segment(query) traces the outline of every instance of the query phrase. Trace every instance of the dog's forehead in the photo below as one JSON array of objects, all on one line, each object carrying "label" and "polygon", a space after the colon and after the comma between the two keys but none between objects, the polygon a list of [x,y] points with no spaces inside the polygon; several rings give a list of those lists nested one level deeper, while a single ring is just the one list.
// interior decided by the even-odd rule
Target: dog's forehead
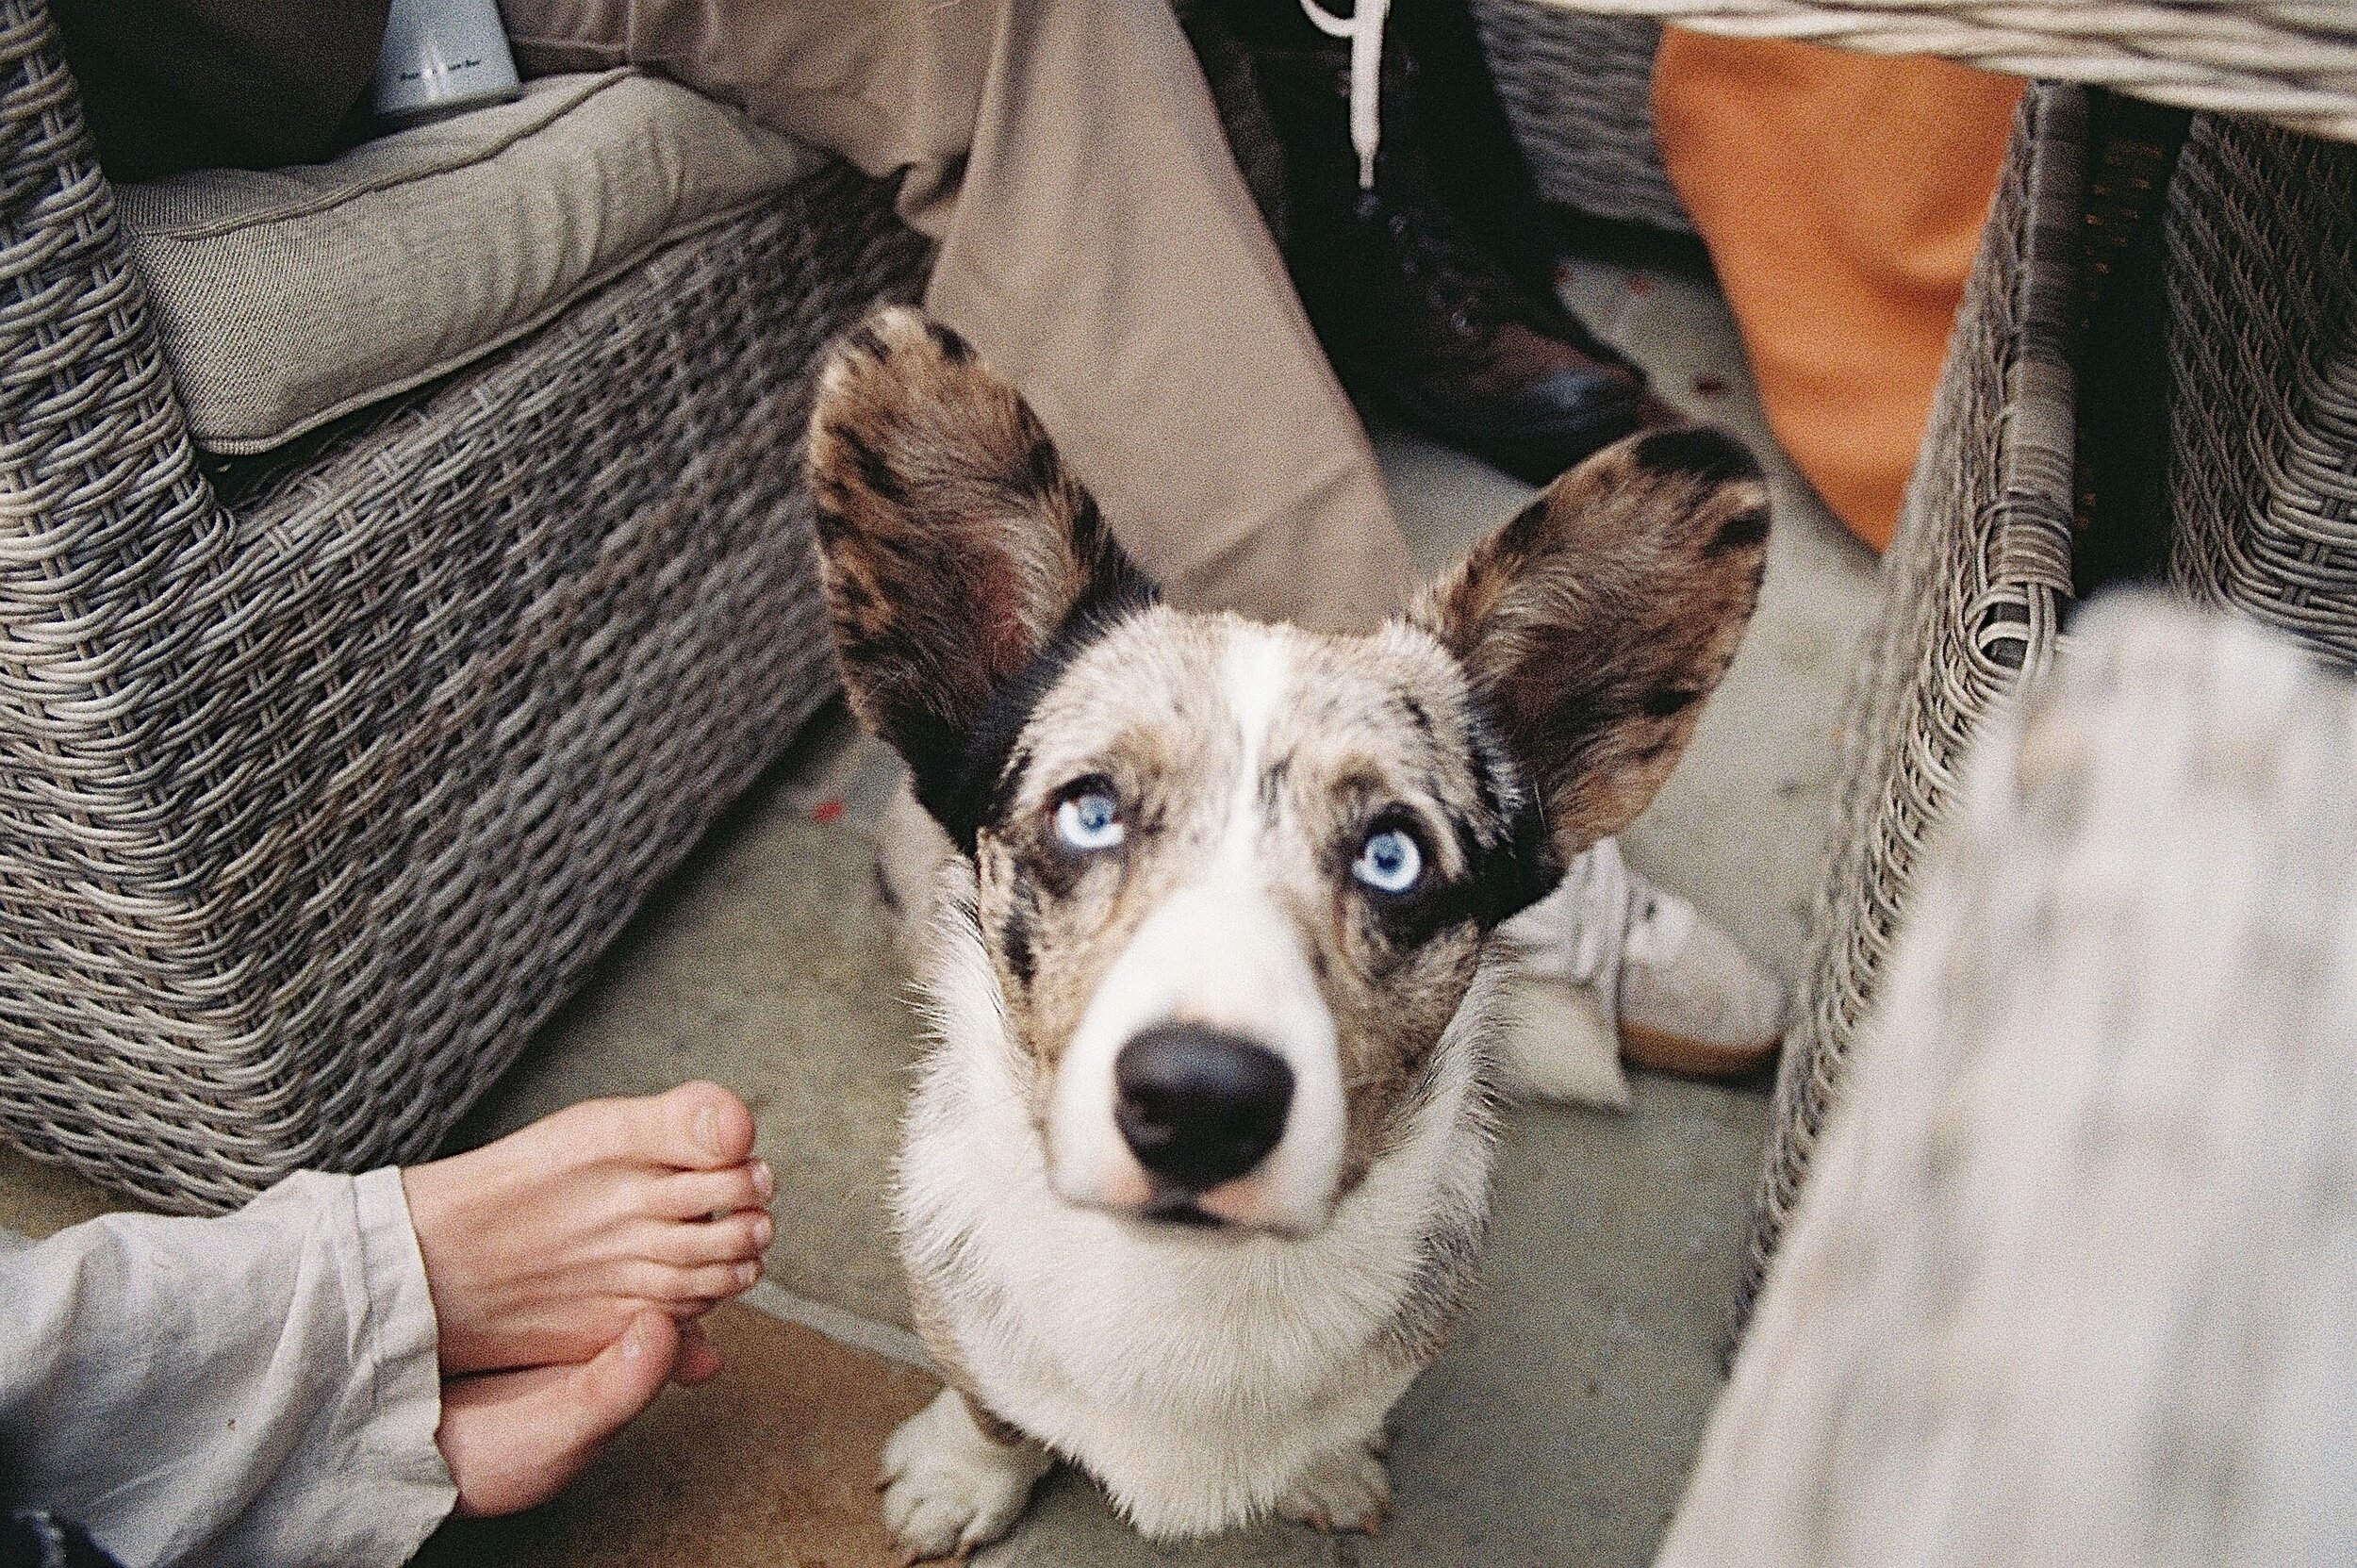
[{"label": "dog's forehead", "polygon": [[1368,635],[1324,634],[1223,615],[1190,614],[1159,606],[1113,628],[1074,657],[1036,705],[1027,731],[1025,750],[1037,771],[1082,762],[1112,745],[1142,751],[1162,769],[1231,765],[1240,747],[1302,763],[1381,755],[1405,763],[1429,763],[1448,756],[1468,701],[1464,676],[1454,659],[1428,634],[1394,621]]}]

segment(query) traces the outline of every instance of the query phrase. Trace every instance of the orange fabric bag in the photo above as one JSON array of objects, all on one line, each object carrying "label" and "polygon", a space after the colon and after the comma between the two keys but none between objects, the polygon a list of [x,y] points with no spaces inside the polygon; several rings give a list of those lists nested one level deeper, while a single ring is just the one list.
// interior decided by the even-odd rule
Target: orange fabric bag
[{"label": "orange fabric bag", "polygon": [[1956,307],[2000,173],[2020,82],[1927,58],[1879,58],[1783,41],[1723,39],[1666,29],[1653,81],[1656,130],[1668,173],[1707,248],[1741,332],[1766,416],[1779,441],[1846,526],[1878,551],[1889,543],[1902,490],[1920,438]]}]

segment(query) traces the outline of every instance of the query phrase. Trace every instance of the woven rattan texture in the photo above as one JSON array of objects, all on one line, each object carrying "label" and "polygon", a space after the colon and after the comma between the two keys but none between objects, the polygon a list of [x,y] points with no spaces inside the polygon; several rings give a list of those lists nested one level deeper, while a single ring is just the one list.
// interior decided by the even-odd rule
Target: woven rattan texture
[{"label": "woven rattan texture", "polygon": [[1472,7],[1503,103],[1544,199],[1600,218],[1689,234],[1692,226],[1662,167],[1652,125],[1651,83],[1659,27],[1642,20],[1594,17],[1525,0],[1473,0]]},{"label": "woven rattan texture", "polygon": [[200,477],[38,8],[1,0],[8,267],[0,348],[9,483],[0,565],[0,1133],[167,1209],[229,1206],[297,1164],[351,1168],[422,1155],[522,1045],[647,891],[832,685],[811,568],[798,441],[815,351],[876,297],[908,292],[923,260],[879,190],[838,169],[656,256],[526,342],[450,380],[226,512]]},{"label": "woven rattan texture", "polygon": [[2197,123],[2169,191],[2167,224],[2169,288],[2171,577],[2200,602],[2228,604],[2312,640],[2345,668],[2357,668],[2357,148],[2317,141],[2288,132],[2206,117]]},{"label": "woven rattan texture", "polygon": [[1993,705],[2048,663],[2069,585],[2073,382],[2069,368],[2085,105],[2078,89],[2042,86],[2024,97],[2010,156],[1953,339],[1920,458],[1884,566],[1877,619],[1865,632],[1846,701],[1839,776],[1846,785],[1817,900],[1797,1021],[1785,1041],[1742,1290],[1745,1302],[1755,1293],[1792,1207],[1827,1114],[1839,1096],[1849,1055],[1870,1009],[1906,902],[1923,841],[1951,801],[1958,754]]},{"label": "woven rattan texture", "polygon": [[2260,118],[2321,136],[2357,142],[2357,15],[2347,0],[1539,0],[1585,13],[1667,22],[1728,35],[1792,39],[1877,53],[1940,55],[1992,71],[2097,86],[2178,107]]}]

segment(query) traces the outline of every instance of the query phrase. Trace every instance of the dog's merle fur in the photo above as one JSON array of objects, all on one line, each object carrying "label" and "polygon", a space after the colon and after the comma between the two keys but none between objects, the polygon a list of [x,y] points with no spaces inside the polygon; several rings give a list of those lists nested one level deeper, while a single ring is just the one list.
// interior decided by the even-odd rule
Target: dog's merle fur
[{"label": "dog's merle fur", "polygon": [[[938,1033],[908,1122],[897,1199],[917,1321],[954,1388],[893,1441],[886,1511],[913,1550],[967,1548],[1008,1527],[1051,1449],[1090,1469],[1142,1529],[1199,1534],[1268,1509],[1345,1524],[1379,1511],[1389,1496],[1377,1456],[1383,1411],[1442,1342],[1472,1278],[1486,1213],[1495,927],[1551,889],[1574,854],[1632,818],[1669,774],[1755,603],[1768,526],[1765,491],[1749,454],[1720,433],[1686,427],[1628,437],[1574,469],[1376,633],[1343,637],[1171,610],[1134,568],[1029,408],[950,332],[909,311],[887,311],[848,338],[824,374],[810,442],[826,601],[852,706],[909,763],[917,797],[955,842],[925,996]],[[1158,1223],[1150,1182],[1113,1136],[1108,1061],[1134,1031],[1178,1018],[1265,1039],[1301,1085],[1283,1138],[1261,1166],[1201,1197],[1214,1230]],[[1368,835],[1393,827],[1415,840],[1428,869],[1406,894],[1378,894],[1350,869]],[[1057,835],[1057,808],[1080,789],[1115,798],[1124,832],[1117,848],[1078,851]]]}]

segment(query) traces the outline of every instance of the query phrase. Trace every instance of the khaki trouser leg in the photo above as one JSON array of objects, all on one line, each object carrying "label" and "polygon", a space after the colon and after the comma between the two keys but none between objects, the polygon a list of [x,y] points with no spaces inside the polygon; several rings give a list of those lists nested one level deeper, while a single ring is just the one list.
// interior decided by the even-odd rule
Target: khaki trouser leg
[{"label": "khaki trouser leg", "polygon": [[899,175],[901,214],[940,247],[926,304],[1020,387],[1101,503],[1121,539],[1177,602],[1343,628],[1366,626],[1404,600],[1414,573],[1362,429],[1333,376],[1236,170],[1195,64],[1165,0],[916,0],[850,7],[754,0],[503,0],[524,68],[543,71],[631,60],[743,107],[764,122],[834,150],[874,175]]}]

